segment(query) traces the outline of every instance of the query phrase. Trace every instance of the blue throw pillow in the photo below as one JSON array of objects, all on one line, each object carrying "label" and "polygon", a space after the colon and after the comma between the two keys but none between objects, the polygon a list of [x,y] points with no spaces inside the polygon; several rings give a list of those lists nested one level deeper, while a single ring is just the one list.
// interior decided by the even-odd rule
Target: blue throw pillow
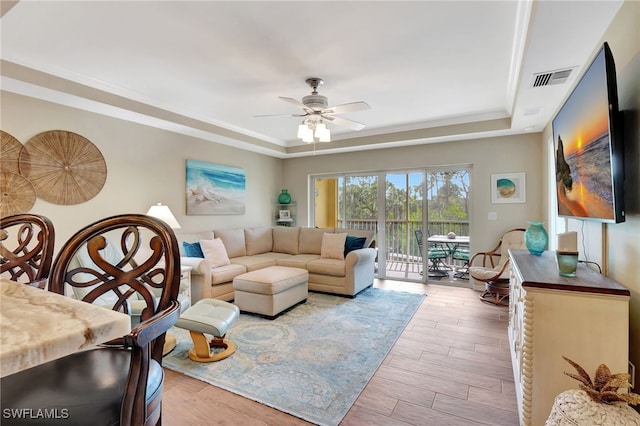
[{"label": "blue throw pillow", "polygon": [[185,254],[188,257],[193,257],[204,258],[204,255],[199,242],[192,243],[184,242],[183,241],[183,246]]},{"label": "blue throw pillow", "polygon": [[363,237],[347,236],[345,244],[345,249],[344,254],[345,256],[350,252],[354,250],[363,248],[367,238]]}]

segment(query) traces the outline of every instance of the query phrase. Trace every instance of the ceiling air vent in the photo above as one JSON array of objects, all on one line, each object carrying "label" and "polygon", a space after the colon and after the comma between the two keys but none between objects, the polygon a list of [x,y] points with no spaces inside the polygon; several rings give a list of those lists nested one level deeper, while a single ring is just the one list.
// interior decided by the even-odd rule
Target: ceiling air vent
[{"label": "ceiling air vent", "polygon": [[565,69],[561,70],[534,74],[533,79],[531,83],[531,87],[539,87],[562,84],[566,82],[568,78],[572,71],[572,69]]}]

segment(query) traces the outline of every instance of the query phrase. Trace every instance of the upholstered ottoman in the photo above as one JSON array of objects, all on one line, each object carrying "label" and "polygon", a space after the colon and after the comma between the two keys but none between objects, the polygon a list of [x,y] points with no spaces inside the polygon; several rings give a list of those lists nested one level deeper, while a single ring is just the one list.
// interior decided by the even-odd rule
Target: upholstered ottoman
[{"label": "upholstered ottoman", "polygon": [[[175,326],[188,330],[195,346],[187,353],[190,359],[200,362],[212,362],[226,358],[235,352],[236,348],[234,343],[225,339],[226,332],[239,317],[239,310],[237,306],[227,302],[215,299],[202,299],[181,314]],[[205,334],[212,335],[212,340],[208,342]],[[216,348],[221,348],[221,351],[211,351]]]},{"label": "upholstered ottoman", "polygon": [[264,315],[272,318],[285,310],[301,302],[306,301],[308,294],[308,271],[304,269],[280,266],[272,266],[239,275],[234,278],[233,285],[235,297],[234,304],[239,307],[241,311]]}]

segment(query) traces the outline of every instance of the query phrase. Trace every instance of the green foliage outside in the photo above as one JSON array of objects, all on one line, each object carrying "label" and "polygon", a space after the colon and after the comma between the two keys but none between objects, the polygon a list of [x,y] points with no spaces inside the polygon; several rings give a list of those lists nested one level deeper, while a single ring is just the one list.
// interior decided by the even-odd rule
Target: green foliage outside
[{"label": "green foliage outside", "polygon": [[[427,173],[428,221],[468,220],[469,194],[469,172],[464,170]],[[378,183],[378,176],[345,177],[344,186],[340,183],[340,218],[349,221],[356,219],[376,220],[378,215],[378,205],[377,201]],[[398,188],[393,182],[386,180],[386,214],[387,220],[398,221],[416,221],[421,222],[423,211],[423,201],[424,197],[422,185],[404,185]],[[346,191],[346,200],[342,196],[342,190]],[[343,199],[346,205],[342,207]]]},{"label": "green foliage outside", "polygon": [[[416,259],[420,256],[414,232],[422,227],[423,208],[427,208],[430,235],[443,234],[453,231],[460,235],[468,235],[469,201],[469,170],[464,170],[444,171],[426,173],[427,181],[426,190],[422,184],[422,173],[402,174],[387,174],[385,189],[386,240],[387,256],[401,256],[405,259]],[[339,218],[342,227],[378,230],[378,190],[379,180],[377,176],[350,176],[339,179]],[[425,195],[428,206],[424,206]]]}]

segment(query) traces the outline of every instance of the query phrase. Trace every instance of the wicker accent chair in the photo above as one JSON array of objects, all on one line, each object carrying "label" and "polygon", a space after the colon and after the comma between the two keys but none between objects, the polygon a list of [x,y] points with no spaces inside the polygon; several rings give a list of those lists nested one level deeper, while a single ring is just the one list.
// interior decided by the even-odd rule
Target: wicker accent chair
[{"label": "wicker accent chair", "polygon": [[55,231],[54,226],[50,220],[44,216],[32,214],[17,214],[1,218],[0,223],[0,276],[15,281],[43,288],[45,287],[52,263],[55,240]]},{"label": "wicker accent chair", "polygon": [[498,305],[503,305],[508,304],[510,267],[510,261],[508,253],[508,249],[525,249],[524,236],[525,229],[521,228],[516,228],[505,233],[500,239],[495,247],[489,251],[475,253],[469,261],[469,266],[468,270],[471,278],[485,283],[485,289],[479,298],[483,301]]},{"label": "wicker accent chair", "polygon": [[[135,426],[160,424],[164,374],[162,366],[162,354],[166,331],[175,324],[179,316],[180,254],[175,235],[166,223],[145,215],[130,214],[110,217],[87,226],[70,238],[58,254],[49,279],[49,290],[63,295],[69,290],[78,299],[129,314],[129,298],[144,299],[146,305],[141,314],[141,321],[125,336],[95,348],[83,351],[4,377],[0,381],[2,407],[36,407],[43,410],[69,409],[67,422],[86,425],[114,425]],[[119,242],[117,261],[108,261],[105,256],[107,236],[109,240]],[[87,262],[80,267],[72,266],[74,257],[81,250],[87,250]],[[151,290],[161,290],[160,298]]]}]

